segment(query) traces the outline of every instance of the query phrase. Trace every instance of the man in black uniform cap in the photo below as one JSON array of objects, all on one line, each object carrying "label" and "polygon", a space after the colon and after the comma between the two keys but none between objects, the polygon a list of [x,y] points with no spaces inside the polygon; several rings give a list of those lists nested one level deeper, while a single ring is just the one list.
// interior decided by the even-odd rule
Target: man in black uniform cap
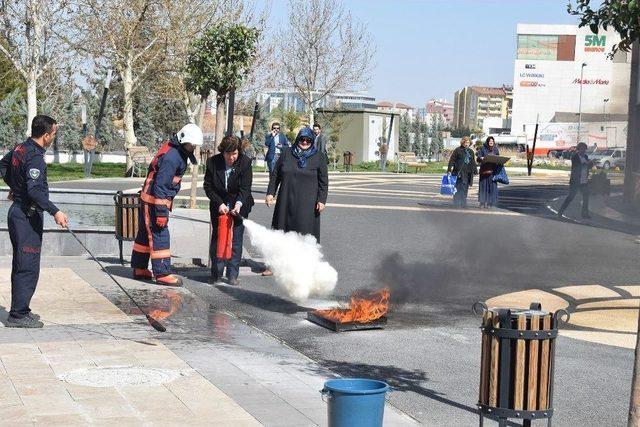
[{"label": "man in black uniform cap", "polygon": [[67,227],[68,216],[58,209],[49,199],[46,164],[44,158],[46,150],[54,140],[57,129],[57,123],[53,118],[43,115],[39,115],[33,118],[31,129],[31,137],[25,142],[18,145],[0,160],[0,174],[10,188],[10,197],[13,201],[8,213],[8,227],[13,250],[13,256],[11,277],[12,291],[10,314],[4,326],[8,327],[39,328],[43,326],[37,314],[31,312],[29,305],[37,285],[40,267],[40,258],[43,230],[43,210],[53,216],[56,223],[63,228]]}]

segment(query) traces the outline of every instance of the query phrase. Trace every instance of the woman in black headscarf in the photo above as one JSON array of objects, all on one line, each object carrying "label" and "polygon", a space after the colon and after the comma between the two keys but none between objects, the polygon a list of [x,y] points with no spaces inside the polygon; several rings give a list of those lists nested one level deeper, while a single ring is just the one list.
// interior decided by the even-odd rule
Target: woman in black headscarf
[{"label": "woman in black headscarf", "polygon": [[489,135],[477,154],[478,162],[480,163],[479,180],[479,193],[478,193],[480,208],[490,208],[493,206],[497,205],[498,193],[498,183],[493,181],[493,175],[497,172],[498,164],[486,161],[486,156],[491,155],[499,156],[499,150],[493,137]]},{"label": "woman in black headscarf", "polygon": [[294,145],[290,149],[283,151],[270,175],[270,179],[265,202],[270,208],[277,193],[272,224],[272,228],[287,231],[293,231],[303,234],[313,234],[318,242],[320,241],[320,214],[324,209],[328,193],[328,175],[326,155],[320,151],[313,145],[314,137],[313,131],[308,127],[303,127],[297,135]]}]

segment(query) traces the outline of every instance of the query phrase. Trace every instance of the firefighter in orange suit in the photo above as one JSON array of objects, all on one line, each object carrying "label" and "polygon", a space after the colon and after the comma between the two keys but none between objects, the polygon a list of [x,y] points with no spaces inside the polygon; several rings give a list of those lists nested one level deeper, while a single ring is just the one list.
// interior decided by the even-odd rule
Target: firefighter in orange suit
[{"label": "firefighter in orange suit", "polygon": [[[177,286],[183,285],[181,279],[171,273],[170,236],[168,226],[169,214],[172,208],[173,200],[180,190],[181,179],[187,168],[187,158],[193,165],[197,163],[194,153],[195,147],[203,145],[203,135],[201,130],[196,124],[188,124],[161,147],[149,166],[148,173],[141,192],[140,219],[138,232],[134,243],[131,261],[133,269],[133,278],[139,280],[154,280],[158,285]],[[152,272],[147,268],[151,258]]]}]

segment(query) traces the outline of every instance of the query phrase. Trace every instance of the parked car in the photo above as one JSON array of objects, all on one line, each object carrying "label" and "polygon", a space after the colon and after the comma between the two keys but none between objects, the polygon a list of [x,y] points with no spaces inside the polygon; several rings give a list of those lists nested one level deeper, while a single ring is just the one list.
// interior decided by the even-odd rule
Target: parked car
[{"label": "parked car", "polygon": [[626,161],[626,148],[611,148],[605,150],[594,153],[591,157],[595,162],[596,168],[602,168],[607,170],[616,165],[616,162],[620,163]]},{"label": "parked car", "polygon": [[614,168],[619,168],[620,170],[624,170],[626,165],[626,156],[615,160],[611,166]]}]

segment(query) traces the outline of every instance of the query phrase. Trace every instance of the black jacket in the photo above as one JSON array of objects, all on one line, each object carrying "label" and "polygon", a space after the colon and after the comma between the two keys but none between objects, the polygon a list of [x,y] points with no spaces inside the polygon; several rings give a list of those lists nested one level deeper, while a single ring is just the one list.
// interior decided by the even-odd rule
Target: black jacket
[{"label": "black jacket", "polygon": [[45,211],[54,216],[59,210],[49,199],[49,190],[47,178],[47,167],[45,161],[45,149],[29,137],[26,142],[18,145],[0,160],[0,174],[11,190],[14,202],[24,206],[35,206],[38,211]]},{"label": "black jacket", "polygon": [[[580,158],[578,152],[574,152],[571,157],[571,169],[570,178],[569,182],[570,186],[575,186],[580,185],[580,181],[583,165]],[[585,153],[585,157],[588,162],[583,166],[590,169],[594,163],[589,160],[587,155]]]},{"label": "black jacket", "polygon": [[210,211],[212,215],[217,216],[219,206],[223,203],[228,204],[232,210],[237,201],[242,201],[242,206],[240,212],[242,217],[247,218],[254,204],[254,200],[251,193],[253,175],[251,164],[251,159],[241,153],[233,166],[233,170],[229,176],[227,188],[225,190],[225,162],[222,154],[218,154],[208,159],[203,187],[206,194],[210,201]]},{"label": "black jacket", "polygon": [[[447,172],[457,175],[459,179],[461,178],[469,180],[468,181],[470,185],[473,179],[473,175],[477,174],[477,167],[475,159],[475,155],[471,149],[458,146],[452,153],[448,165]],[[467,164],[464,163],[464,150],[468,150],[470,157],[470,162]]]}]

